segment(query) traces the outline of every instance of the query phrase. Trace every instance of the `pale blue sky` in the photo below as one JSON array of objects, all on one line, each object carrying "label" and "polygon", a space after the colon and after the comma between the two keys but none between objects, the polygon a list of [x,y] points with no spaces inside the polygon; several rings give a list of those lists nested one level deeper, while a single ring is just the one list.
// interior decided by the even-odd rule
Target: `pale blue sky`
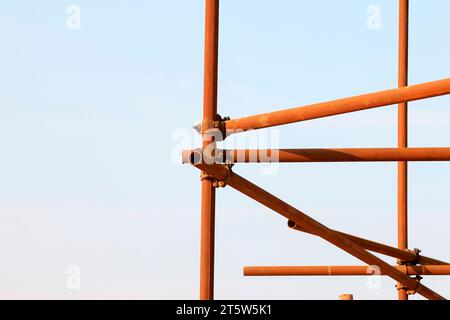
[{"label": "pale blue sky", "polygon": [[[0,0],[0,149],[0,298],[179,298],[194,299],[198,297],[200,183],[197,170],[172,162],[172,150],[180,145],[173,132],[188,132],[192,141],[196,136],[190,126],[201,118],[202,102],[204,0],[126,1],[109,0],[37,1]],[[397,0],[302,1],[223,0],[221,4],[219,114],[237,117],[395,87],[397,68]],[[368,299],[395,298],[394,282],[384,277],[379,290],[369,290],[366,278],[243,278],[243,265],[299,265],[362,264],[352,257],[317,238],[286,230],[285,220],[233,190],[224,188],[217,193],[216,298],[241,298],[336,299],[340,293],[354,293],[355,297]],[[276,175],[261,175],[258,166],[235,166],[236,171],[329,226],[394,245],[396,240],[396,164],[284,164]],[[280,147],[392,147],[396,145],[396,107],[388,107],[276,128]],[[450,260],[448,193],[450,180],[449,163],[415,163],[410,165],[410,244],[430,256]],[[446,0],[411,1],[410,83],[426,82],[450,76],[450,2]],[[410,146],[450,146],[450,96],[412,103],[410,109]],[[77,265],[81,268],[81,291],[71,291],[66,288],[66,266]],[[81,7],[81,30],[71,31],[66,26],[66,7],[73,4]],[[366,27],[368,6],[377,4],[381,9],[381,30],[371,30]],[[450,277],[425,278],[424,283],[450,298]]]}]

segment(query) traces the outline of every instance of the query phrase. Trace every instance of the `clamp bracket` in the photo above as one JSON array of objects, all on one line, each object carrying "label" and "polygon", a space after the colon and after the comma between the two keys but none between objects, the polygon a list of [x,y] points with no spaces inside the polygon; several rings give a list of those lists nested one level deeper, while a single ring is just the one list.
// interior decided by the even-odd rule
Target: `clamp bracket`
[{"label": "clamp bracket", "polygon": [[413,277],[410,278],[416,280],[416,285],[414,289],[411,289],[402,284],[396,284],[396,286],[395,286],[397,290],[406,290],[406,294],[409,295],[415,295],[421,286],[421,280],[424,278],[419,275],[417,275]]},{"label": "clamp bracket", "polygon": [[200,123],[193,126],[194,130],[196,130],[199,134],[213,136],[215,141],[224,141],[227,136],[226,127],[225,122],[231,119],[228,117],[222,117],[217,113],[215,121],[209,120],[204,120]]},{"label": "clamp bracket", "polygon": [[407,251],[414,254],[414,256],[415,256],[413,261],[406,261],[398,259],[397,262],[398,265],[413,266],[417,265],[419,263],[420,259],[420,254],[421,250],[419,249],[415,248],[412,250],[405,250]]},{"label": "clamp bracket", "polygon": [[233,165],[231,164],[227,164],[223,165],[227,168],[227,175],[224,179],[220,180],[217,179],[202,171],[200,174],[200,181],[207,180],[212,182],[212,186],[216,188],[223,188],[227,186],[227,183],[230,178],[232,173],[232,169],[231,169]]}]

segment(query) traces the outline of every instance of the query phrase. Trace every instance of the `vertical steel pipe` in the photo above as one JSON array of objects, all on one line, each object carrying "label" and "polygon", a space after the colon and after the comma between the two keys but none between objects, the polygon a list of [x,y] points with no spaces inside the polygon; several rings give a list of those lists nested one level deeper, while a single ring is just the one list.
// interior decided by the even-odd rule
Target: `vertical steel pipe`
[{"label": "vertical steel pipe", "polygon": [[[206,0],[205,27],[204,77],[204,91],[203,120],[212,121],[216,120],[217,108],[217,92],[218,70],[218,39],[219,17],[219,0]],[[212,300],[214,297],[214,251],[215,217],[215,189],[209,180],[202,180],[201,221],[201,242],[200,265],[200,300]],[[203,139],[203,148],[214,142],[204,134]]]},{"label": "vertical steel pipe", "polygon": [[[398,163],[398,211],[398,248],[404,250],[408,247],[408,221],[407,214],[408,190],[407,186],[408,176],[408,164],[405,160]],[[399,46],[398,69],[398,86],[399,88],[408,86],[408,30],[409,8],[409,0],[399,0]],[[403,102],[398,105],[398,148],[408,148],[408,143],[407,135],[408,131],[408,121],[407,102]],[[399,300],[408,300],[407,290],[399,287],[398,294]]]}]

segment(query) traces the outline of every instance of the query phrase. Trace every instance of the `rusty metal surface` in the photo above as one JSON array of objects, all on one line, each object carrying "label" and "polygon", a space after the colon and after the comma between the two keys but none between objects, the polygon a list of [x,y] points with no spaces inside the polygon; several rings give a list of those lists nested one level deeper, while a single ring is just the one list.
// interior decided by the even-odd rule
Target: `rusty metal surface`
[{"label": "rusty metal surface", "polygon": [[[424,264],[447,265],[448,263],[435,259],[427,257],[405,249],[400,249],[376,242],[352,235],[334,230],[336,232],[345,237],[356,244],[367,250],[396,258],[402,261],[407,263]],[[306,230],[302,227],[298,225],[293,221],[289,220],[288,223],[288,227],[295,230],[312,234]]]},{"label": "rusty metal surface", "polygon": [[[211,181],[206,179],[201,182],[201,230],[200,275],[200,299],[205,300],[213,299],[214,295],[214,252],[215,218],[215,189]],[[215,120],[217,112],[217,84],[218,62],[218,38],[219,16],[219,0],[206,0],[205,27],[204,90],[203,121]],[[204,148],[213,142],[207,136],[203,136],[203,146]]]},{"label": "rusty metal surface", "polygon": [[199,163],[203,161],[206,163],[243,163],[296,162],[384,162],[407,161],[450,161],[450,147],[436,148],[345,148],[323,149],[247,149],[217,150],[215,158],[211,158],[208,154],[204,155],[201,149],[183,151],[182,158],[183,163]]},{"label": "rusty metal surface", "polygon": [[326,102],[284,110],[272,112],[226,121],[226,129],[231,133],[254,129],[258,129],[287,124],[347,113],[379,107],[392,105],[410,101],[414,101],[444,95],[450,93],[450,78],[424,83],[406,87],[388,90],[362,95]]},{"label": "rusty metal surface", "polygon": [[[328,228],[312,218],[266,191],[240,176],[232,172],[228,175],[228,185],[253,199],[299,225],[309,232],[317,235],[345,251],[369,265],[376,265],[387,275],[401,283],[409,289],[415,290],[420,294],[429,299],[438,300],[444,299],[443,297],[425,286],[420,284],[415,280],[410,278],[398,270],[364,249],[360,246],[347,239],[338,233]],[[215,172],[222,172],[219,168],[223,165],[214,164],[212,165],[204,165],[198,168],[213,176]]]},{"label": "rusty metal surface", "polygon": [[[200,299],[214,299],[214,243],[216,187],[224,187],[228,185],[278,213],[289,220],[290,227],[320,237],[369,265],[378,267],[382,275],[386,275],[397,281],[398,297],[402,300],[407,300],[409,294],[418,293],[429,299],[442,300],[442,296],[422,284],[419,278],[411,278],[412,275],[450,275],[450,265],[442,261],[420,255],[418,250],[408,250],[407,187],[407,161],[450,161],[450,148],[408,148],[408,102],[450,94],[450,78],[408,86],[408,22],[409,0],[399,0],[399,33],[398,88],[294,108],[234,119],[220,117],[217,113],[217,107],[219,0],[206,0],[205,32],[204,91],[203,118],[202,123],[196,127],[203,136],[202,149],[183,151],[183,162],[192,164],[202,171],[200,288]],[[232,163],[284,162],[362,162],[364,161],[398,161],[398,248],[390,246],[330,229],[312,218],[230,170]],[[291,149],[253,150],[216,150],[216,141],[224,140],[228,135],[248,130],[264,128],[386,106],[390,106],[398,103],[398,148]],[[367,266],[305,266],[301,267],[245,267],[244,274],[250,275],[367,275]],[[371,251],[398,258],[398,264],[394,267],[368,251]],[[341,299],[350,300],[354,297],[349,294],[341,295]],[[214,136],[217,132],[221,137]]]},{"label": "rusty metal surface", "polygon": [[[243,270],[244,276],[366,276],[374,274],[374,268],[370,266],[246,266]],[[445,275],[450,275],[450,265],[438,265],[416,266],[400,266],[396,265],[392,267],[407,275],[430,275],[434,276]],[[379,275],[387,275],[381,271]]]},{"label": "rusty metal surface", "polygon": [[[397,187],[398,191],[397,209],[398,248],[404,250],[408,247],[408,183],[408,164],[406,161],[398,162],[398,183]],[[399,0],[399,47],[398,70],[398,84],[399,88],[408,86],[408,31],[409,9],[409,0]],[[403,102],[398,105],[398,148],[407,148],[408,144],[408,109],[407,102]],[[399,300],[408,300],[407,290],[403,288],[399,288],[398,293]]]}]

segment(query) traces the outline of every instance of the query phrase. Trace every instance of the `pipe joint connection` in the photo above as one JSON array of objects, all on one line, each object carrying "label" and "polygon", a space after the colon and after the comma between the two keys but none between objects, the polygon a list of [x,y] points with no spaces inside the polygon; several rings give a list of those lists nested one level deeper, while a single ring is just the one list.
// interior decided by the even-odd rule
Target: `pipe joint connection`
[{"label": "pipe joint connection", "polygon": [[398,265],[405,266],[415,266],[420,263],[421,255],[420,257],[421,250],[416,248],[412,249],[414,250],[410,250],[406,249],[406,251],[411,253],[415,256],[414,257],[412,260],[408,261],[398,259],[397,262]]},{"label": "pipe joint connection", "polygon": [[419,275],[415,275],[417,276],[410,278],[416,280],[416,286],[412,289],[405,286],[401,284],[397,284],[396,286],[397,290],[406,290],[406,294],[408,295],[412,295],[416,294],[421,287],[421,280],[424,278]]},{"label": "pipe joint connection", "polygon": [[226,187],[231,176],[232,171],[231,169],[233,165],[231,164],[227,164],[223,166],[227,169],[227,175],[222,179],[217,179],[203,171],[200,174],[200,179],[201,181],[206,180],[211,181],[214,188],[222,188]]},{"label": "pipe joint connection", "polygon": [[229,116],[221,117],[218,113],[215,120],[204,120],[200,123],[193,126],[194,130],[201,134],[209,140],[216,141],[222,141],[226,139],[227,135],[226,125],[226,121],[230,120]]}]

